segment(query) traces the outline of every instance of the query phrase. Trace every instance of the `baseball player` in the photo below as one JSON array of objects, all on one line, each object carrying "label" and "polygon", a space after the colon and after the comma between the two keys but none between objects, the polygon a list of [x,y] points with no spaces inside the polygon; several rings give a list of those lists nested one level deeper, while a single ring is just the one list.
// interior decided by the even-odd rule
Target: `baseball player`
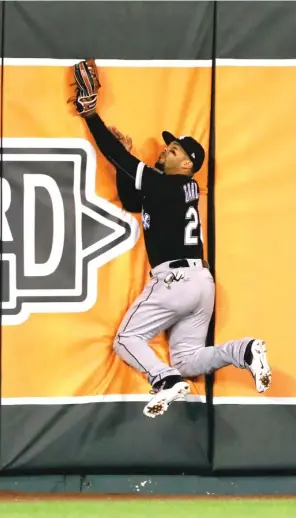
[{"label": "baseball player", "polygon": [[[77,113],[83,117],[101,152],[116,167],[120,169],[133,180],[136,190],[141,194],[143,228],[146,248],[151,269],[149,282],[123,318],[114,341],[114,350],[122,360],[145,375],[152,387],[152,397],[144,409],[144,414],[153,418],[164,413],[174,400],[184,397],[191,390],[186,379],[213,372],[229,365],[248,370],[253,377],[258,392],[266,391],[271,383],[271,370],[268,364],[265,341],[251,337],[230,341],[218,346],[205,347],[209,323],[213,312],[215,291],[214,282],[207,263],[204,259],[202,233],[198,209],[199,187],[193,176],[203,165],[205,154],[201,144],[189,136],[177,137],[165,130],[162,134],[166,147],[163,159],[163,171],[146,165],[130,153],[106,126],[96,111],[98,92],[100,85],[94,60],[85,60],[73,66],[76,86],[76,96],[70,100],[74,102]],[[161,332],[166,330],[168,335],[170,358],[170,366],[161,361],[150,347],[148,341]]]}]

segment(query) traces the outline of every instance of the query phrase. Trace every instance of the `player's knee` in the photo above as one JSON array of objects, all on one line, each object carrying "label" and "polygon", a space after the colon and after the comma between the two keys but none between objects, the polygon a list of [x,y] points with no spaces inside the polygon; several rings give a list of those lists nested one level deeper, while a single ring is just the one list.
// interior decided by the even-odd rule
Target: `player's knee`
[{"label": "player's knee", "polygon": [[170,363],[171,367],[176,368],[183,377],[186,376],[187,369],[186,368],[186,363],[183,361],[178,360],[178,359],[171,356],[170,359]]},{"label": "player's knee", "polygon": [[[122,342],[123,337],[121,335],[117,334],[114,340],[113,345],[113,349],[116,354],[121,357],[121,354],[125,346]],[[128,342],[128,338],[125,338],[124,336],[125,343]]]},{"label": "player's knee", "polygon": [[122,346],[120,344],[119,338],[117,334],[116,336],[113,343],[113,349],[116,354],[119,354],[120,349]]},{"label": "player's knee", "polygon": [[176,367],[182,377],[188,377],[188,369],[186,364],[178,364],[174,365],[175,369]]},{"label": "player's knee", "polygon": [[180,366],[178,370],[183,378],[191,378],[192,376],[196,376],[199,374],[195,372],[195,373],[192,372],[192,368],[186,364],[185,364],[181,366]]}]

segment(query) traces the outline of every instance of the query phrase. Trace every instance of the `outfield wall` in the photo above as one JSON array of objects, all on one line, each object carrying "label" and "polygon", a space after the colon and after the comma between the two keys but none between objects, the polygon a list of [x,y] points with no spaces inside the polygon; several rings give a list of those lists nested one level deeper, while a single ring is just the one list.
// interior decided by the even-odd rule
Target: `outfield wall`
[{"label": "outfield wall", "polygon": [[[296,7],[293,2],[45,2],[1,2],[1,68],[2,261],[1,417],[0,466],[3,474],[29,473],[196,474],[289,472],[296,469],[295,428],[296,376],[294,295],[296,288],[294,228],[296,219],[295,141],[296,29]],[[149,271],[141,228],[141,214],[125,212],[118,197],[114,170],[96,149],[92,138],[67,101],[71,93],[71,65],[87,56],[96,58],[101,82],[99,110],[106,123],[115,125],[133,137],[135,155],[152,164],[162,146],[161,133],[165,128],[180,135],[193,134],[206,148],[206,164],[196,177],[201,187],[201,215],[205,238],[206,255],[216,280],[217,292],[215,314],[209,331],[208,345],[251,334],[267,340],[273,372],[272,389],[265,395],[257,395],[249,374],[230,367],[209,378],[191,382],[191,393],[186,403],[177,402],[164,417],[151,421],[141,414],[150,389],[145,379],[113,355],[112,341],[123,315],[146,283]],[[150,344],[162,359],[169,359],[165,334],[155,338]]]}]

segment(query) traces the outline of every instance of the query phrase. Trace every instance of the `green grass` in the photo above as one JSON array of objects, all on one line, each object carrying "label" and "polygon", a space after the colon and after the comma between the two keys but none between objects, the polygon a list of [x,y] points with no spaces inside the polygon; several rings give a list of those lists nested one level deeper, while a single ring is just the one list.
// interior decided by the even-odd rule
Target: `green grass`
[{"label": "green grass", "polygon": [[243,499],[229,500],[201,500],[144,500],[138,501],[134,500],[128,501],[76,501],[22,502],[16,501],[0,503],[0,516],[7,518],[133,518],[259,518],[291,518],[296,515],[296,500],[283,499],[277,500],[268,499],[252,500]]}]

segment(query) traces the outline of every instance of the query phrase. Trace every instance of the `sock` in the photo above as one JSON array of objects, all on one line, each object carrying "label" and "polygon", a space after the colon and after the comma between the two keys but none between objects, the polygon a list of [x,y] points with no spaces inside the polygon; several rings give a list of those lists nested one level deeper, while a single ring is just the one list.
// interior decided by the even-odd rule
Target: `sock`
[{"label": "sock", "polygon": [[252,350],[251,349],[252,345],[255,340],[251,340],[248,344],[245,351],[244,358],[245,364],[246,362],[249,366],[252,362],[253,358]]},{"label": "sock", "polygon": [[177,383],[178,383],[183,380],[182,379],[181,376],[173,375],[171,375],[164,378],[158,382],[153,385],[153,389],[159,390],[163,388],[168,389],[172,387]]}]

